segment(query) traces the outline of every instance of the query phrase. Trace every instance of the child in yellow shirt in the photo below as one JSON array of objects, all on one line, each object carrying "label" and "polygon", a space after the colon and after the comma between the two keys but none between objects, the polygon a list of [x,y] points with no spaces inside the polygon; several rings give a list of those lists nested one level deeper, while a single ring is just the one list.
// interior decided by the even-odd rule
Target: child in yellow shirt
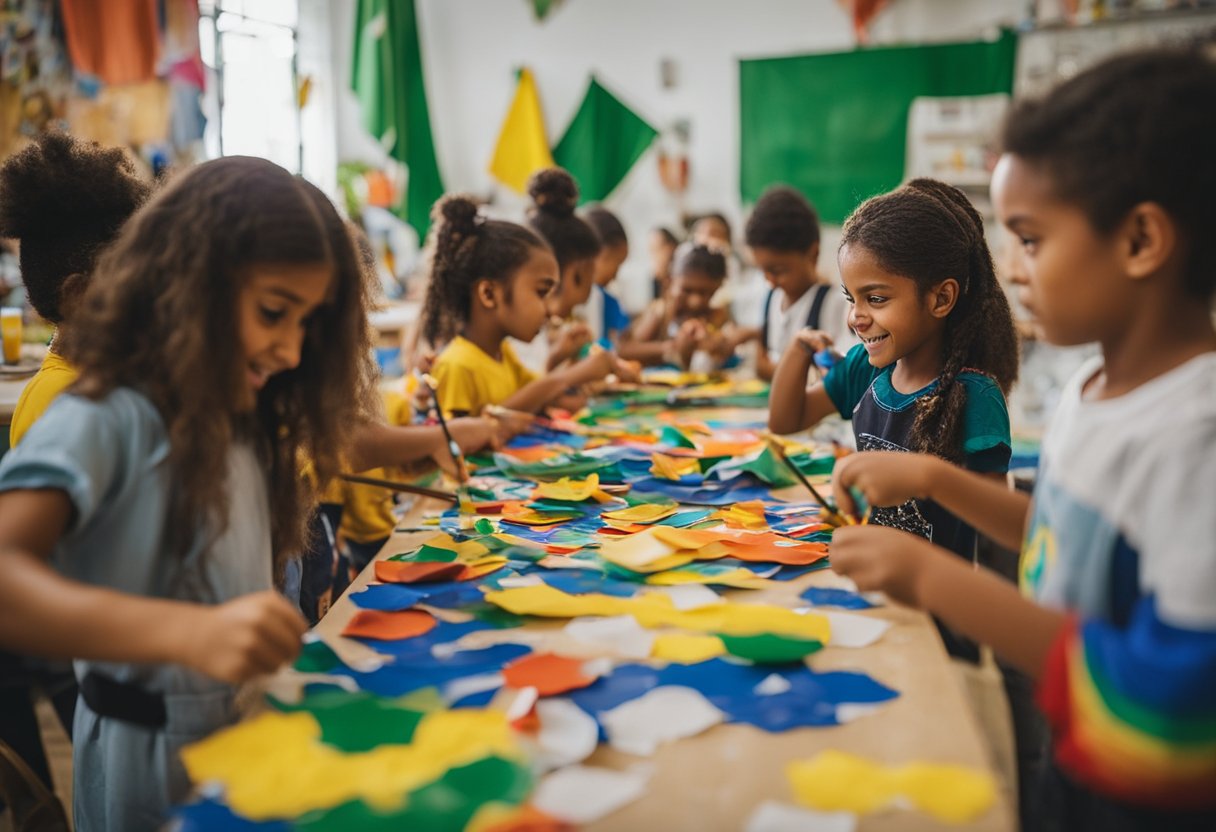
[{"label": "child in yellow shirt", "polygon": [[77,372],[60,352],[71,335],[69,319],[72,307],[87,286],[100,254],[116,237],[126,221],[147,199],[152,188],[136,177],[134,165],[122,149],[87,144],[62,133],[46,132],[0,167],[0,235],[19,239],[22,278],[30,304],[41,317],[58,328],[40,370],[22,390],[10,426],[10,445],[14,447],[53,401],[76,380]]},{"label": "child in yellow shirt", "polygon": [[526,412],[537,412],[560,399],[568,391],[616,372],[620,363],[610,352],[598,351],[581,360],[540,377],[524,367],[506,340],[509,336],[527,342],[537,336],[548,317],[548,300],[559,284],[558,264],[550,247],[532,231],[517,224],[479,217],[476,204],[465,196],[449,196],[436,205],[435,218],[438,227],[432,277],[423,316],[423,337],[436,344],[446,332],[458,332],[435,361],[433,373],[437,381],[440,406],[450,414],[478,414],[491,403]]}]

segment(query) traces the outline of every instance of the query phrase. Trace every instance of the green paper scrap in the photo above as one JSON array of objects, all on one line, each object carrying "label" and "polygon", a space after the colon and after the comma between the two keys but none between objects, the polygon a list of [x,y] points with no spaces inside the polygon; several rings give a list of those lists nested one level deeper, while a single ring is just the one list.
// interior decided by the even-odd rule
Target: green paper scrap
[{"label": "green paper scrap", "polygon": [[700,467],[703,474],[708,472],[715,464],[731,458],[732,457],[719,456],[714,457],[704,457],[699,460]]},{"label": "green paper scrap", "polygon": [[325,673],[341,665],[341,661],[328,645],[320,641],[314,641],[303,645],[299,656],[293,665],[294,670],[304,673]]},{"label": "green paper scrap", "polygon": [[[757,457],[740,466],[738,470],[750,472],[767,484],[780,488],[788,487],[798,483],[797,479],[783,462],[775,456],[770,448],[765,447]],[[806,476],[812,476],[831,473],[836,460],[834,455],[814,455],[810,453],[790,455],[789,460]]]},{"label": "green paper scrap", "polygon": [[760,664],[783,664],[799,662],[808,655],[822,649],[823,645],[819,640],[795,638],[768,633],[747,636],[717,634],[730,654]]},{"label": "green paper scrap", "polygon": [[532,776],[526,767],[495,756],[491,756],[462,767],[450,769],[439,779],[410,793],[402,808],[385,812],[376,811],[361,801],[352,801],[321,813],[312,813],[294,822],[294,827],[301,832],[348,832],[355,829],[365,832],[398,832],[405,829],[427,830],[431,832],[459,832],[465,828],[478,809],[487,803],[498,802],[514,806],[524,802],[532,786]]},{"label": "green paper scrap", "polygon": [[660,432],[659,441],[669,446],[695,449],[696,445],[684,432],[670,425],[664,425]]},{"label": "green paper scrap", "polygon": [[474,527],[477,532],[484,535],[491,535],[494,533],[495,529],[493,522],[487,518],[480,518],[475,522]]},{"label": "green paper scrap", "polygon": [[310,695],[298,704],[278,703],[279,710],[290,712],[305,711],[311,713],[320,725],[322,742],[346,752],[366,752],[386,744],[410,744],[416,727],[424,715],[419,711],[404,708],[394,700],[363,692],[325,691]]},{"label": "green paper scrap", "polygon": [[620,481],[622,477],[619,466],[613,461],[578,453],[560,455],[552,458],[535,462],[521,462],[505,454],[495,454],[495,465],[505,476],[520,479],[543,480],[556,480],[566,477],[582,479],[593,473],[599,474],[601,481]]},{"label": "green paper scrap", "polygon": [[516,614],[485,602],[481,602],[474,605],[467,605],[460,608],[462,612],[466,612],[472,615],[474,619],[489,625],[496,629],[511,629],[523,626],[528,620],[527,616]]},{"label": "green paper scrap", "polygon": [[455,561],[458,556],[456,552],[448,549],[425,544],[415,552],[402,559],[420,562],[431,562],[450,563]]}]

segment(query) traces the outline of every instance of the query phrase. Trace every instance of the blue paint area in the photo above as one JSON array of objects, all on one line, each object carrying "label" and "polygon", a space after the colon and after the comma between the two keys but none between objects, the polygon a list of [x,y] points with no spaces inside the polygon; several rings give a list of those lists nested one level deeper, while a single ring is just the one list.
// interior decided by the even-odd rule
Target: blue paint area
[{"label": "blue paint area", "polygon": [[829,606],[847,609],[867,609],[876,606],[859,594],[848,590],[837,588],[811,587],[801,594],[801,597],[816,606]]}]

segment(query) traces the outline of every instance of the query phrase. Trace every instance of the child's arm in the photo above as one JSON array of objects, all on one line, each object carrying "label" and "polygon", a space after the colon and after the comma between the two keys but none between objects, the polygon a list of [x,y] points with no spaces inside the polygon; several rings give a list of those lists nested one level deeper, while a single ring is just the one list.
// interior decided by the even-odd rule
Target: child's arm
[{"label": "child's arm", "polygon": [[603,378],[613,371],[615,357],[609,352],[603,350],[594,352],[577,363],[548,374],[527,384],[501,403],[506,408],[534,413],[557,400],[569,390],[590,382]]},{"label": "child's arm", "polygon": [[766,381],[772,381],[774,377],[777,365],[770,359],[766,346],[762,342],[757,352],[756,372],[759,379]]},{"label": "child's arm", "polygon": [[824,333],[814,330],[802,330],[788,346],[773,375],[770,393],[769,430],[779,434],[792,434],[809,428],[837,410],[822,383],[817,383],[807,389],[807,377],[813,365],[813,353],[831,346],[831,338]]},{"label": "child's arm", "polygon": [[[396,426],[368,422],[355,429],[346,457],[353,473],[387,465],[406,465],[435,455],[446,449],[446,438],[440,425],[418,425]],[[463,417],[449,420],[448,427],[463,453],[468,454],[505,441],[510,438],[506,422],[485,418]]]},{"label": "child's arm", "polygon": [[833,488],[840,508],[848,515],[855,511],[849,488],[857,488],[873,506],[897,506],[911,499],[932,500],[1000,545],[1015,552],[1020,550],[1030,503],[1030,496],[1008,487],[1003,478],[965,470],[932,455],[895,452],[872,451],[849,455],[838,460],[832,475]]},{"label": "child's arm", "polygon": [[14,651],[43,656],[117,662],[178,663],[225,682],[237,683],[274,670],[297,656],[306,624],[297,610],[277,592],[269,591],[249,594],[217,606],[141,597],[78,582],[61,576],[45,562],[70,522],[74,510],[65,492],[55,489],[11,491],[0,495],[0,619],[0,643]]},{"label": "child's arm", "polygon": [[1048,610],[1023,597],[1016,586],[984,569],[975,567],[920,537],[887,526],[845,526],[834,531],[831,546],[832,569],[853,579],[861,591],[880,590],[898,602],[926,610],[960,632],[986,644],[1028,674],[1037,677],[1042,673],[1048,653],[1066,623],[1065,615]]}]

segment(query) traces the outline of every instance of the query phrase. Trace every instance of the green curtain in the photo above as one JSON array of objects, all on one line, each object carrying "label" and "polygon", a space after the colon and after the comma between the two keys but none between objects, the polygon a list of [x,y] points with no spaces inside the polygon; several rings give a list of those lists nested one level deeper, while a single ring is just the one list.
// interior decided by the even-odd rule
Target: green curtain
[{"label": "green curtain", "polygon": [[385,146],[392,157],[405,165],[408,171],[407,185],[396,213],[416,229],[421,240],[428,230],[431,205],[444,193],[434,148],[423,76],[418,26],[414,0],[359,0],[357,7],[352,76],[352,86],[361,104],[364,127]]},{"label": "green curtain", "polygon": [[657,131],[592,77],[587,93],[566,131],[553,150],[554,161],[571,173],[578,183],[582,202],[603,201],[621,181],[657,136]]},{"label": "green curtain", "polygon": [[801,190],[816,206],[823,220],[839,224],[864,199],[895,187],[903,179],[908,114],[914,98],[922,96],[965,96],[1012,92],[1017,35],[1006,31],[997,41],[928,46],[866,49],[845,53],[740,61],[741,193],[744,203],[753,203],[768,185],[783,181]]}]

